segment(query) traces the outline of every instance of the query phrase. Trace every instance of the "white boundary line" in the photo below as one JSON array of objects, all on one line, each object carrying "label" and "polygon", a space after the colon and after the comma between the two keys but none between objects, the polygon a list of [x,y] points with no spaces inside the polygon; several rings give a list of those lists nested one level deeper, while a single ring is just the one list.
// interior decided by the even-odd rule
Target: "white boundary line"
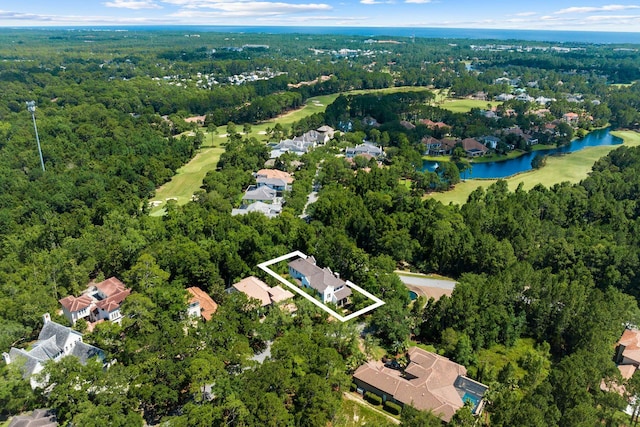
[{"label": "white boundary line", "polygon": [[346,316],[342,316],[301,289],[301,288],[287,280],[269,268],[269,266],[295,257],[299,257],[305,259],[309,256],[299,251],[295,251],[284,255],[264,262],[258,265],[258,267],[274,278],[300,295],[315,305],[340,321],[344,322],[352,319],[377,308],[385,304],[382,300],[358,286],[347,280],[346,285],[351,288],[371,299],[374,303]]}]

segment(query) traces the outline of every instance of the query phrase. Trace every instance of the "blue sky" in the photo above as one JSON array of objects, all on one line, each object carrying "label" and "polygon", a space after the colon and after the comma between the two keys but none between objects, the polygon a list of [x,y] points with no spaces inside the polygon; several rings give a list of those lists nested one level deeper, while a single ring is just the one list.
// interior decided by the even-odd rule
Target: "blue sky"
[{"label": "blue sky", "polygon": [[216,0],[0,0],[0,26],[135,25],[158,25],[162,24],[185,25],[226,25],[357,26],[487,28],[548,30],[575,30],[640,32],[640,3],[616,3],[584,0],[562,1],[446,0]]}]

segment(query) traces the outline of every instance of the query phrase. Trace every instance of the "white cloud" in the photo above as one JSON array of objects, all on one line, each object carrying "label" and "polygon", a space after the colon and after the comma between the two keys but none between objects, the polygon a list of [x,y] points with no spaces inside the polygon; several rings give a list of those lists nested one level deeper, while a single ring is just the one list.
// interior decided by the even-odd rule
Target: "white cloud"
[{"label": "white cloud", "polygon": [[146,9],[158,9],[162,7],[154,3],[150,0],[137,0],[139,1],[131,0],[115,0],[113,1],[108,1],[103,4],[108,7],[119,8],[131,9],[135,10]]},{"label": "white cloud", "polygon": [[635,9],[640,9],[640,5],[617,5],[614,4],[610,5],[606,5],[599,7],[571,7],[567,8],[554,12],[554,14],[565,14],[588,13],[598,12],[613,11],[617,11]]},{"label": "white cloud", "polygon": [[18,21],[27,20],[51,21],[52,17],[50,16],[26,13],[15,12],[0,10],[0,19],[9,20],[20,20]]},{"label": "white cloud", "polygon": [[397,2],[394,0],[360,0],[360,4],[372,5],[381,4],[394,4]]},{"label": "white cloud", "polygon": [[516,13],[515,16],[517,16],[524,17],[537,15],[537,12],[519,12],[521,13]]},{"label": "white cloud", "polygon": [[640,15],[595,15],[584,18],[585,21],[594,22],[602,22],[619,23],[623,23],[636,21],[640,21]]},{"label": "white cloud", "polygon": [[277,2],[241,2],[208,4],[207,8],[217,10],[215,11],[206,11],[190,9],[184,9],[172,14],[171,16],[182,18],[222,18],[227,17],[274,16],[332,10],[332,6],[325,4],[296,4]]},{"label": "white cloud", "polygon": [[100,25],[111,24],[115,25],[140,24],[158,24],[167,22],[164,20],[141,17],[124,17],[81,15],[53,15],[26,13],[6,11],[0,10],[0,24],[5,26],[5,22],[9,22],[18,21],[22,23],[26,22],[31,25],[88,25]]},{"label": "white cloud", "polygon": [[424,4],[433,2],[430,0],[405,0],[405,3],[420,4]]},{"label": "white cloud", "polygon": [[362,16],[363,17],[340,17],[332,15],[311,15],[307,16],[283,17],[262,17],[256,18],[256,22],[286,25],[297,24],[301,22],[330,21],[337,25],[351,25],[355,22],[365,22],[370,18]]}]

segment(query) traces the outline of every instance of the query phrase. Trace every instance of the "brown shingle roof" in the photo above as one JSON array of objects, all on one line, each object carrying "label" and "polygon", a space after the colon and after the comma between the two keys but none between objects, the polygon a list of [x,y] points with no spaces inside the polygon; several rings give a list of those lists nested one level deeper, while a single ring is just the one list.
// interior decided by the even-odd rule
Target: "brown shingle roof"
[{"label": "brown shingle roof", "polygon": [[259,299],[262,307],[270,305],[293,297],[293,293],[278,286],[272,288],[262,281],[254,276],[250,276],[232,285],[236,290],[242,292],[250,298]]},{"label": "brown shingle roof", "polygon": [[189,301],[193,302],[197,301],[199,303],[201,310],[201,316],[207,321],[211,319],[212,314],[214,314],[217,309],[217,305],[215,302],[208,294],[198,287],[190,287],[186,289],[192,296]]},{"label": "brown shingle roof", "polygon": [[256,178],[261,177],[271,179],[281,179],[287,183],[287,184],[291,184],[293,181],[293,177],[289,173],[275,169],[262,169],[255,173]]},{"label": "brown shingle roof", "polygon": [[[408,352],[410,362],[404,371],[404,378],[401,372],[376,364],[368,363],[357,369],[353,377],[391,396],[397,401],[407,405],[411,405],[420,410],[431,410],[447,423],[456,411],[464,405],[462,398],[465,392],[457,387],[458,378],[463,377],[468,383],[473,381],[466,378],[466,368],[442,356],[421,349],[417,347],[411,347]],[[473,382],[474,383],[486,389],[486,386]]]},{"label": "brown shingle roof", "polygon": [[461,141],[462,146],[465,151],[471,151],[469,150],[480,151],[484,152],[488,151],[488,148],[473,138],[466,138]]}]

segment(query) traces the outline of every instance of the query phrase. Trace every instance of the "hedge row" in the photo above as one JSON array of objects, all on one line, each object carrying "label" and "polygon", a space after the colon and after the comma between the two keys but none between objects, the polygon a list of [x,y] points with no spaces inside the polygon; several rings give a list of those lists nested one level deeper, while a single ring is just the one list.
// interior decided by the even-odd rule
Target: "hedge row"
[{"label": "hedge row", "polygon": [[380,405],[382,402],[382,398],[379,396],[370,392],[365,392],[364,397],[368,402],[374,405]]},{"label": "hedge row", "polygon": [[394,415],[399,415],[401,411],[401,407],[397,404],[390,401],[386,401],[384,405],[384,409],[390,413]]}]

